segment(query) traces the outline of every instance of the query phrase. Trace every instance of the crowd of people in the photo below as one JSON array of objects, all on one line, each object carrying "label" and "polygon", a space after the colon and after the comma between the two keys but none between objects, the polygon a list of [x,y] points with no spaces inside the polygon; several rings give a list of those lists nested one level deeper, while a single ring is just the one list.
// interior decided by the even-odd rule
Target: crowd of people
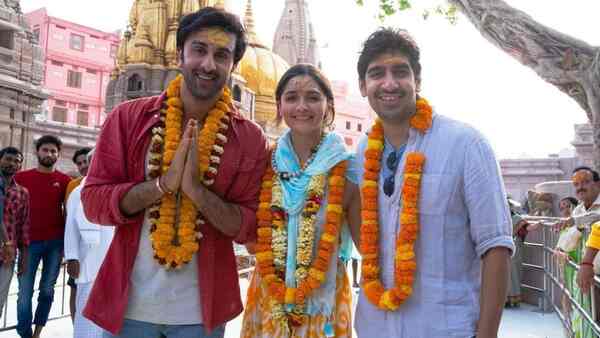
[{"label": "crowd of people", "polygon": [[[0,309],[4,309],[14,272],[18,278],[17,313],[17,333],[22,337],[32,337],[39,338],[46,323],[54,300],[55,288],[64,257],[66,258],[70,280],[72,304],[71,311],[75,312],[76,283],[93,281],[95,272],[87,268],[84,281],[79,274],[79,263],[87,267],[94,254],[99,265],[103,260],[103,253],[99,246],[110,244],[110,238],[88,242],[84,239],[92,238],[105,227],[77,224],[78,220],[84,219],[79,192],[81,188],[80,184],[87,172],[91,148],[83,148],[76,151],[72,159],[80,176],[73,178],[56,169],[56,165],[61,153],[62,143],[60,139],[52,135],[44,135],[36,140],[35,145],[37,160],[37,167],[21,171],[23,160],[23,153],[15,147],[6,147],[0,151],[0,186],[2,191],[0,200],[1,238],[0,265]],[[32,305],[34,289],[38,289],[37,304],[34,310]],[[77,298],[85,297],[85,290]],[[82,247],[79,251],[71,249],[74,247]],[[36,288],[35,281],[39,280]]]},{"label": "crowd of people", "polygon": [[[510,297],[510,255],[517,254],[527,233],[538,227],[521,221],[510,211],[497,161],[488,141],[472,127],[437,113],[422,95],[420,49],[407,31],[380,27],[365,40],[357,62],[358,87],[378,117],[354,153],[347,149],[341,136],[331,130],[336,111],[331,83],[319,69],[306,63],[292,66],[280,79],[275,94],[279,124],[284,122],[288,129],[271,146],[260,126],[238,114],[227,85],[248,44],[245,29],[236,15],[208,6],[181,19],[176,34],[180,73],[161,95],[121,103],[109,114],[94,149],[81,149],[72,158],[82,176],[74,180],[54,169],[63,144],[53,135],[36,140],[38,167],[18,173],[24,156],[15,148],[5,148],[0,154],[4,201],[1,294],[6,298],[10,276],[16,263],[19,284],[17,333],[23,338],[40,337],[53,301],[54,287],[64,257],[70,279],[74,337],[171,338],[223,337],[226,324],[243,312],[233,242],[245,244],[257,261],[246,298],[240,337],[352,337],[353,327],[358,337],[496,337],[504,305],[519,303],[518,286]],[[361,287],[355,312],[345,263],[349,260],[361,264],[360,282],[354,274],[353,285]],[[600,228],[592,236],[581,267],[586,267],[600,246]],[[42,266],[36,312],[32,316],[32,295],[40,261]],[[589,283],[588,268],[582,269],[577,280],[584,289]],[[584,184],[583,172],[594,172],[588,168],[576,172],[573,184]],[[589,205],[576,188],[587,213]]]}]

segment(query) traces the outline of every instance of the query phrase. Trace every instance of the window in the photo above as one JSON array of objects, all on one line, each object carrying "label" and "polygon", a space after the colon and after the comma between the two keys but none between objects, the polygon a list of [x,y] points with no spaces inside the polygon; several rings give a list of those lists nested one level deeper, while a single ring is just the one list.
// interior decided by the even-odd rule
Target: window
[{"label": "window", "polygon": [[89,110],[89,105],[85,104],[79,104],[78,107],[81,110]]},{"label": "window", "polygon": [[238,102],[241,102],[241,90],[239,86],[238,85],[234,85],[233,90],[233,99]]},{"label": "window", "polygon": [[59,29],[65,30],[66,28],[66,27],[58,25],[56,25],[56,28]]},{"label": "window", "polygon": [[68,112],[66,108],[58,107],[54,106],[52,112],[52,119],[53,121],[65,123],[67,120],[67,112]]},{"label": "window", "polygon": [[359,123],[357,125],[357,130],[358,132],[362,132],[362,125],[363,124]]},{"label": "window", "polygon": [[77,112],[77,124],[82,126],[86,126],[88,125],[89,117],[89,113],[86,111],[81,111],[81,110]]},{"label": "window", "polygon": [[351,123],[350,121],[346,121],[346,129],[349,130],[351,129]]},{"label": "window", "polygon": [[39,42],[40,36],[40,28],[38,27],[33,30],[33,36],[35,40]]},{"label": "window", "polygon": [[83,51],[84,49],[84,37],[80,35],[75,34],[71,34],[70,41],[70,48],[74,50]]},{"label": "window", "polygon": [[66,107],[67,103],[65,102],[67,101],[57,100],[55,101],[55,105],[59,106]]},{"label": "window", "polygon": [[93,69],[86,69],[86,72],[90,74],[97,74],[97,71]]},{"label": "window", "polygon": [[100,37],[95,35],[90,35],[91,38],[100,39]]},{"label": "window", "polygon": [[133,74],[128,80],[128,87],[127,87],[129,92],[133,92],[142,91],[143,89],[143,82],[141,77],[137,74]]},{"label": "window", "polygon": [[63,63],[61,62],[56,61],[52,60],[51,59],[51,64],[54,66],[62,67],[63,65]]},{"label": "window", "polygon": [[14,48],[14,44],[13,31],[9,30],[0,30],[0,47],[13,50],[12,49]]},{"label": "window", "polygon": [[83,73],[70,70],[68,72],[67,82],[67,86],[73,88],[81,88],[81,82],[82,74]]},{"label": "window", "polygon": [[117,55],[118,49],[118,45],[116,45],[112,44],[110,50],[110,57],[115,58]]}]

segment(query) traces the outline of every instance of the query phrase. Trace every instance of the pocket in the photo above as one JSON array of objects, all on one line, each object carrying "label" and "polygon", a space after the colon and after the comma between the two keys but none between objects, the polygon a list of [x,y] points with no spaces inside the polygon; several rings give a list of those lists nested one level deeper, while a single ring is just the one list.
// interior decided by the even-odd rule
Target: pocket
[{"label": "pocket", "polygon": [[420,189],[419,212],[426,215],[440,215],[446,212],[450,198],[453,197],[456,184],[456,180],[455,175],[443,174],[423,174]]}]

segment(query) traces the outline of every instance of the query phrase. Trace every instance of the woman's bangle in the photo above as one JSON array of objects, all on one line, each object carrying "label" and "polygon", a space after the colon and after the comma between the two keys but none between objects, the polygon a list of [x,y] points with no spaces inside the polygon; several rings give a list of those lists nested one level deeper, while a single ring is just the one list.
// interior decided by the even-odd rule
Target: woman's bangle
[{"label": "woman's bangle", "polygon": [[581,266],[585,265],[593,267],[595,265],[591,262],[581,262],[580,264]]}]

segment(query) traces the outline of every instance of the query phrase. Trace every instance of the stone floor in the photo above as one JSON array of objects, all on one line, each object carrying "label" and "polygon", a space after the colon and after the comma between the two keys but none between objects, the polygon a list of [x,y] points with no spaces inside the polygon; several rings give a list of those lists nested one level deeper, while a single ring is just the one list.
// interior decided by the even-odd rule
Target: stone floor
[{"label": "stone floor", "polygon": [[[504,311],[500,329],[499,338],[565,338],[564,331],[558,317],[553,313],[541,313],[531,306],[525,305],[520,308],[514,309],[507,309]],[[47,326],[44,331],[43,338],[65,338],[72,337],[73,332],[70,319],[66,318],[48,322]],[[226,334],[226,338],[238,338],[241,326],[241,315],[227,325]],[[0,338],[13,338],[17,337],[15,330],[0,332]],[[242,295],[245,295],[248,282],[244,278],[241,282]],[[9,311],[9,319],[13,317]]]}]

